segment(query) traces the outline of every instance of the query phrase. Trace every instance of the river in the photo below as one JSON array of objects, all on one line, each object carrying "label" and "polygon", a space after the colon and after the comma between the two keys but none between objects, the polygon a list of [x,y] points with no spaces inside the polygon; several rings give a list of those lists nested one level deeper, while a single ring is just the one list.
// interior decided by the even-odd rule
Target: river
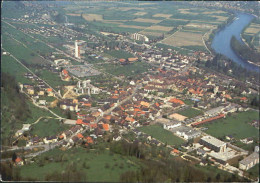
[{"label": "river", "polygon": [[236,17],[233,22],[227,25],[221,30],[217,33],[216,34],[214,38],[211,47],[216,51],[214,52],[222,54],[224,55],[233,61],[239,64],[245,68],[251,71],[255,71],[259,72],[259,67],[255,65],[249,63],[238,55],[232,50],[231,45],[230,46],[232,36],[235,36],[237,40],[239,40],[242,44],[246,44],[242,41],[240,34],[241,35],[242,30],[253,20],[254,16],[249,14],[241,13],[236,13]]}]

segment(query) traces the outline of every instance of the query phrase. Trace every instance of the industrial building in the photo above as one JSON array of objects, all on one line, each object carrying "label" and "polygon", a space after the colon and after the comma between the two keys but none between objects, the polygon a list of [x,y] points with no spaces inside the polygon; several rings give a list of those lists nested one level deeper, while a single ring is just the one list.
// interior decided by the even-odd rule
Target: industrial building
[{"label": "industrial building", "polygon": [[227,144],[224,142],[214,137],[210,136],[205,136],[201,138],[200,143],[201,144],[215,151],[216,152],[225,152],[227,148]]},{"label": "industrial building", "polygon": [[257,164],[259,163],[259,156],[258,152],[255,152],[253,153],[244,159],[239,162],[239,169],[246,170],[250,169],[251,168]]}]

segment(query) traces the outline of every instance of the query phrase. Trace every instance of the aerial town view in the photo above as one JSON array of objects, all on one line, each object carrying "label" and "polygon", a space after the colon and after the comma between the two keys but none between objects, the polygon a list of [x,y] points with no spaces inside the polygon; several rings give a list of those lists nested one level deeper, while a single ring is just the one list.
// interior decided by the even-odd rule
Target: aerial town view
[{"label": "aerial town view", "polygon": [[1,156],[0,181],[108,182],[259,182],[259,136],[260,36],[260,1],[137,1],[100,1],[5,1],[1,2]]}]

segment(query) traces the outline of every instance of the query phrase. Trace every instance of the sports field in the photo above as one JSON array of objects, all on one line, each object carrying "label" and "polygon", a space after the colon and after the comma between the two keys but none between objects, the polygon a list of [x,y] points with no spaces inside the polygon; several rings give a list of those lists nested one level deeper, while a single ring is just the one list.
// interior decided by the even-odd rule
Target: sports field
[{"label": "sports field", "polygon": [[203,114],[203,112],[197,109],[195,109],[190,107],[188,108],[178,112],[177,113],[187,117],[190,118],[196,117],[197,116]]}]

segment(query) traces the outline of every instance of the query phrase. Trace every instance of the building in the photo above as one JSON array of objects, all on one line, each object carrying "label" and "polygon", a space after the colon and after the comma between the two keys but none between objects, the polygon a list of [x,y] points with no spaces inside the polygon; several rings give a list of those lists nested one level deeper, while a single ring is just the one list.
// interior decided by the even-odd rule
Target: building
[{"label": "building", "polygon": [[74,89],[74,91],[78,94],[87,94],[89,95],[94,94],[98,94],[100,93],[100,89],[96,87],[89,83],[92,81],[88,80],[83,80],[85,81],[79,81],[78,80],[77,85]]},{"label": "building", "polygon": [[80,58],[80,49],[79,40],[76,40],[75,43],[75,56],[76,58]]},{"label": "building", "polygon": [[201,132],[190,127],[186,126],[178,126],[180,127],[176,127],[173,131],[177,134],[176,135],[181,137],[185,139],[186,140],[192,139],[200,136],[201,134]]},{"label": "building", "polygon": [[135,33],[131,35],[131,38],[135,40],[140,40],[141,41],[148,42],[149,40],[149,38],[144,35],[137,33]]},{"label": "building", "polygon": [[181,122],[177,121],[171,121],[163,124],[163,128],[168,130],[181,126]]},{"label": "building", "polygon": [[205,136],[201,138],[200,143],[201,144],[215,151],[216,152],[225,152],[227,147],[227,144],[224,142],[214,137],[210,136]]},{"label": "building", "polygon": [[251,168],[257,164],[259,163],[259,154],[256,152],[253,153],[244,159],[239,162],[239,169],[246,170],[250,169]]}]

